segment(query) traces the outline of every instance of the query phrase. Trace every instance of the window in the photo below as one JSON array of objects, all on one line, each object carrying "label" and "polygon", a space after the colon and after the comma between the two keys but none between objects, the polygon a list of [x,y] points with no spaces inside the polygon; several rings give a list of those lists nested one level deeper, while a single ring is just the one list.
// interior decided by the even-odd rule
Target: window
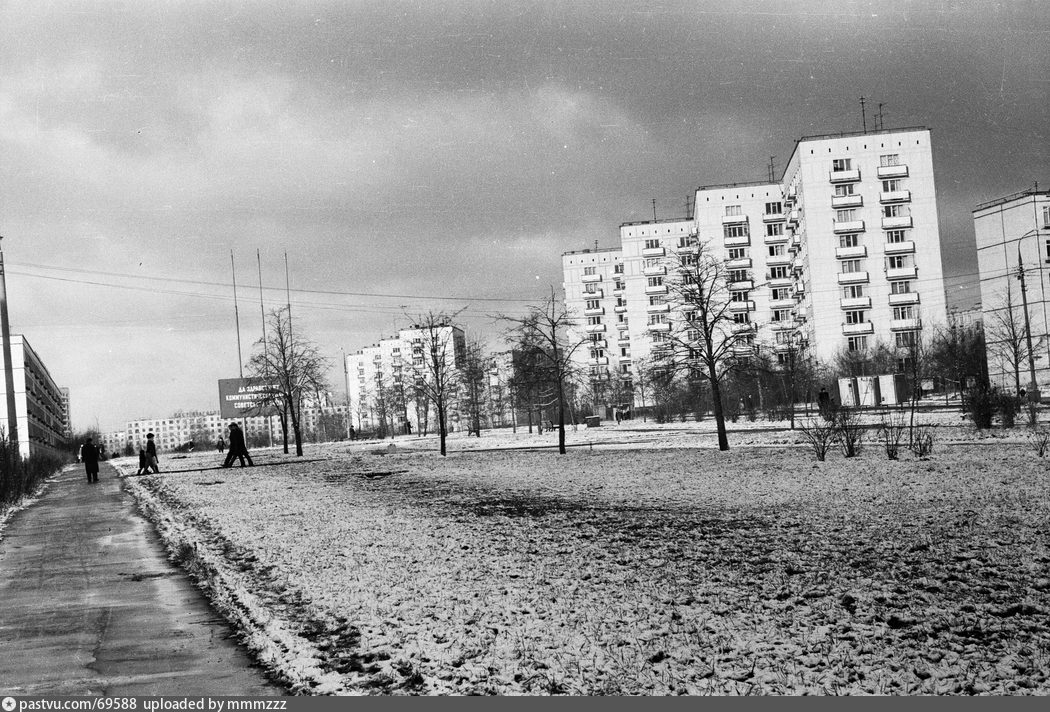
[{"label": "window", "polygon": [[586,294],[593,294],[597,293],[597,284],[593,282],[584,285],[584,290]]},{"label": "window", "polygon": [[621,296],[617,298],[615,306],[617,306],[621,307],[626,306],[626,300]]},{"label": "window", "polygon": [[747,259],[747,248],[728,248],[728,259],[730,260]]},{"label": "window", "polygon": [[647,258],[643,260],[643,269],[649,269],[659,267],[661,266],[662,260],[659,258]]},{"label": "window", "polygon": [[738,205],[727,205],[725,215],[728,216],[738,216],[742,215],[742,206]]},{"label": "window", "polygon": [[686,333],[686,337],[687,341],[692,342],[696,342],[700,340],[701,336],[699,329],[689,329]]},{"label": "window", "polygon": [[780,279],[785,279],[789,277],[787,266],[775,266],[770,268],[769,275],[769,279],[775,280]]},{"label": "window", "polygon": [[749,236],[748,226],[747,223],[738,223],[734,224],[728,224],[723,226],[724,237],[730,238],[737,237],[745,237]]},{"label": "window", "polygon": [[596,309],[600,308],[600,300],[596,299],[590,299],[586,300],[586,304],[585,308],[589,310],[592,309]]},{"label": "window", "polygon": [[896,192],[902,190],[903,181],[900,179],[891,179],[882,181],[882,188],[883,192]]},{"label": "window", "polygon": [[771,202],[765,203],[765,214],[770,215],[781,214],[783,211],[783,206],[782,202]]},{"label": "window", "polygon": [[880,167],[887,167],[896,166],[900,165],[900,159],[899,154],[887,154],[880,156]]},{"label": "window", "polygon": [[850,196],[854,194],[854,189],[855,185],[851,183],[835,185],[835,193],[834,193],[836,197],[843,197]]},{"label": "window", "polygon": [[590,351],[590,358],[594,359],[603,358],[605,354],[604,353],[604,349],[600,348],[591,348]]},{"label": "window", "polygon": [[850,260],[842,260],[840,263],[841,273],[854,273],[863,271],[861,268],[861,261],[858,259],[854,259]]},{"label": "window", "polygon": [[698,238],[696,234],[691,234],[684,236],[680,237],[678,244],[679,248],[684,248],[693,247],[698,245]]},{"label": "window", "polygon": [[588,266],[584,268],[584,276],[591,276],[596,274],[596,266]]},{"label": "window", "polygon": [[791,288],[786,287],[771,288],[771,300],[783,300],[791,298]]},{"label": "window", "polygon": [[847,171],[851,170],[851,158],[843,158],[841,159],[833,159],[832,169],[834,172],[838,172]]},{"label": "window", "polygon": [[792,333],[788,331],[778,331],[775,336],[775,343],[779,345],[787,345],[791,343],[792,339]]},{"label": "window", "polygon": [[899,306],[893,308],[893,320],[911,319],[915,318],[915,312],[914,307],[909,305],[910,306]]},{"label": "window", "polygon": [[649,297],[649,305],[654,306],[661,305],[666,303],[666,297],[663,295],[653,295]]},{"label": "window", "polygon": [[668,334],[664,332],[656,332],[651,334],[651,339],[653,343],[660,343],[668,341]]},{"label": "window", "polygon": [[683,312],[682,317],[685,322],[692,323],[696,318],[696,311],[691,310]]},{"label": "window", "polygon": [[885,233],[887,243],[900,243],[906,241],[906,230],[892,230]]},{"label": "window", "polygon": [[733,315],[733,322],[740,324],[750,324],[750,316],[749,312],[735,312]]},{"label": "window", "polygon": [[867,347],[867,336],[853,336],[847,338],[847,350],[853,352],[864,351]]},{"label": "window", "polygon": [[623,357],[630,357],[629,348],[630,347],[621,347],[620,352],[620,356]]},{"label": "window", "polygon": [[774,322],[786,322],[791,320],[791,311],[787,309],[781,309],[779,310],[775,310],[772,312],[771,319]]},{"label": "window", "polygon": [[661,247],[659,239],[646,239],[644,243],[644,249],[657,249]]},{"label": "window", "polygon": [[902,205],[889,205],[883,207],[883,216],[888,218],[893,217],[905,217],[909,215],[908,206]]},{"label": "window", "polygon": [[622,274],[624,271],[624,263],[616,263],[613,270],[614,274]]},{"label": "window", "polygon": [[620,370],[621,374],[630,374],[630,368],[629,364],[623,363],[625,364],[620,364]]},{"label": "window", "polygon": [[624,288],[624,282],[619,280],[618,280],[614,282],[614,289],[617,290],[623,290]]},{"label": "window", "polygon": [[749,300],[749,291],[731,291],[730,294],[730,300],[734,302],[745,302]]},{"label": "window", "polygon": [[728,278],[727,278],[729,282],[739,282],[744,281],[749,279],[748,270],[730,270],[728,273]]},{"label": "window", "polygon": [[602,324],[602,316],[592,316],[588,318],[588,325],[598,325]]},{"label": "window", "polygon": [[664,282],[664,277],[648,277],[647,283],[649,287],[656,287],[663,286]]},{"label": "window", "polygon": [[906,294],[911,292],[911,282],[907,280],[901,281],[891,282],[891,294]]},{"label": "window", "polygon": [[841,209],[836,211],[836,222],[851,222],[856,220],[856,209]]},{"label": "window", "polygon": [[1042,222],[1045,227],[1050,227],[1050,206],[1043,206],[1042,209]]},{"label": "window", "polygon": [[603,341],[603,335],[599,333],[595,333],[590,335],[590,340],[597,343]]},{"label": "window", "polygon": [[626,315],[622,313],[621,313],[617,315],[617,322],[623,324],[629,323],[628,322]]},{"label": "window", "polygon": [[902,332],[895,333],[895,345],[899,348],[906,348],[913,347],[917,341],[917,332],[913,331],[906,331]]},{"label": "window", "polygon": [[858,235],[854,234],[840,236],[839,243],[840,248],[858,247]]},{"label": "window", "polygon": [[851,310],[845,312],[845,316],[846,324],[861,324],[865,323],[865,312],[862,310]]},{"label": "window", "polygon": [[843,292],[843,297],[846,299],[856,299],[864,297],[864,285],[852,285],[844,287]]},{"label": "window", "polygon": [[900,269],[910,267],[910,256],[906,255],[900,255],[898,256],[891,256],[887,258],[887,265],[889,269]]},{"label": "window", "polygon": [[766,225],[766,236],[778,236],[784,234],[784,223],[770,223]]},{"label": "window", "polygon": [[768,253],[770,257],[782,256],[786,255],[786,246],[783,244],[779,244],[777,245],[770,245],[768,248]]}]

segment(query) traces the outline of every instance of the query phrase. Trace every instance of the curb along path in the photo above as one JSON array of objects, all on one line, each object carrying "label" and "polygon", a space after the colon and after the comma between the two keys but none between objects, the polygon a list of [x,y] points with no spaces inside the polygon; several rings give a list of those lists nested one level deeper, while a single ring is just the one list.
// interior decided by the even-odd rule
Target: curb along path
[{"label": "curb along path", "polygon": [[0,669],[0,695],[206,695],[273,696],[287,693],[269,682],[180,569],[171,564],[150,524],[136,512],[132,498],[124,492],[113,466],[101,462],[100,482],[88,485],[81,466],[65,468],[37,503],[13,515],[0,535]]}]

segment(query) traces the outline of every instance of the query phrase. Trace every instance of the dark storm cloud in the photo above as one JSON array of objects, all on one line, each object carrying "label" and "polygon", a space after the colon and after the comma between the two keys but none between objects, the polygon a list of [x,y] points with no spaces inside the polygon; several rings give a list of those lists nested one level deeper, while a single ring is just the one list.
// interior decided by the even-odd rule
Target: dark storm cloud
[{"label": "dark storm cloud", "polygon": [[[869,97],[869,123],[877,102],[885,103],[886,126],[924,125],[932,127],[947,270],[973,289],[972,205],[1047,177],[1048,13],[1045,3],[841,2],[756,3],[494,2],[8,3],[0,12],[0,203],[8,261],[114,272],[124,281],[161,276],[228,283],[232,249],[242,284],[256,286],[254,250],[260,249],[268,298],[279,304],[287,250],[293,286],[306,289],[472,297],[471,312],[484,313],[482,298],[539,296],[560,280],[560,252],[616,242],[619,222],[649,218],[654,197],[662,218],[684,214],[686,195],[700,184],[765,178],[770,155],[779,171],[800,135],[860,129],[859,96]],[[144,292],[26,277],[11,284],[16,317],[59,377],[111,420],[212,403],[212,380],[237,367],[230,354],[228,290],[185,286],[170,291],[208,292],[204,297],[148,290],[157,280],[138,280]],[[425,301],[299,296],[304,322],[325,336],[328,352],[358,347],[391,330],[403,310],[424,311]],[[128,382],[148,383],[133,348],[91,346],[86,360],[68,356],[80,332],[61,325],[98,323],[115,343],[147,332],[182,386],[177,403],[143,385],[104,399],[113,387],[89,378],[91,360],[106,362]],[[223,367],[201,379],[200,354]],[[245,331],[257,328],[258,310],[243,309]]]}]

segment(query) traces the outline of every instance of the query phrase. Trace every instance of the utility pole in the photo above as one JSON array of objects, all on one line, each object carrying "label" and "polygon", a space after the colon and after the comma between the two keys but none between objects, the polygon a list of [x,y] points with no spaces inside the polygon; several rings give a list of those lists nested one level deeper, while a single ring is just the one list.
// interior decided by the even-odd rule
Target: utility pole
[{"label": "utility pole", "polygon": [[341,349],[344,371],[346,395],[346,420],[346,436],[349,441],[350,438],[351,417],[350,414],[350,389],[349,374],[346,356],[345,349]]},{"label": "utility pole", "polygon": [[657,222],[656,200],[654,197],[651,202],[652,202],[653,212],[653,218],[654,222]]},{"label": "utility pole", "polygon": [[[11,337],[7,302],[6,279],[3,258],[2,247],[0,247],[0,331],[2,331],[2,349],[4,361],[4,373],[6,396],[8,431],[9,440],[14,446],[15,452],[19,452],[19,445],[17,423],[17,416],[14,385],[14,366],[12,360]],[[0,242],[4,238],[0,236]]]},{"label": "utility pole", "polygon": [[865,97],[861,96],[860,99],[860,103],[862,114],[862,121],[863,133],[867,133],[866,122]]},{"label": "utility pole", "polygon": [[[1034,360],[1035,356],[1033,348],[1026,290],[1025,272],[1021,257],[1020,243],[1018,249],[1018,278],[1021,284],[1022,303],[1024,314],[1026,341],[1029,362],[1030,382],[1027,397],[1033,417],[1034,415],[1035,404],[1039,402],[1040,397],[1036,380]],[[1034,427],[1034,416],[1031,423]]]}]

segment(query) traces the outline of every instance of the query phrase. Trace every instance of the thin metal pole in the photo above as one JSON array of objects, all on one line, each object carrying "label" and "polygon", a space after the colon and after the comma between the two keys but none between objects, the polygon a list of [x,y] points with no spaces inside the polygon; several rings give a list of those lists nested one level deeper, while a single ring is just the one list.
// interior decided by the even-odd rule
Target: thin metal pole
[{"label": "thin metal pole", "polygon": [[2,330],[2,349],[4,361],[4,373],[6,396],[8,431],[9,440],[17,450],[19,448],[16,403],[14,385],[14,368],[12,360],[11,337],[7,302],[6,279],[3,261],[2,247],[0,249],[0,330]]},{"label": "thin metal pole", "polygon": [[[267,342],[266,329],[266,318],[263,295],[263,285],[261,267],[261,259],[260,252],[257,248],[257,262],[259,282],[260,307],[262,322],[262,339],[264,363],[264,375],[268,378],[268,355],[269,347]],[[265,415],[265,419],[268,435],[269,446],[273,447],[273,415]]]},{"label": "thin metal pole", "polygon": [[286,304],[288,312],[288,320],[289,342],[291,342],[292,324],[291,318],[290,295],[290,285],[287,252],[285,251],[284,256],[286,271]]},{"label": "thin metal pole", "polygon": [[238,362],[239,370],[239,376],[243,379],[243,364],[241,344],[241,339],[239,323],[239,311],[238,304],[234,257],[232,249],[231,251],[231,266],[233,289],[235,309],[235,321],[237,336]]}]

